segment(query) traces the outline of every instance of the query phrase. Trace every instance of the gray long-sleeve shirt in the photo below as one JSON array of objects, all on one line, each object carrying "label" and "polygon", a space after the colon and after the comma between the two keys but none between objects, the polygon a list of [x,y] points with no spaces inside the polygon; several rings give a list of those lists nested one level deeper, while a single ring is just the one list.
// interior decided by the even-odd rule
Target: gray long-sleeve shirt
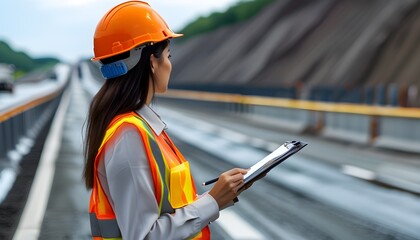
[{"label": "gray long-sleeve shirt", "polygon": [[[143,144],[138,132],[134,126],[130,126],[122,130],[118,139],[108,146],[98,166],[99,179],[110,202],[116,215],[117,221],[121,231],[123,239],[185,239],[193,236],[212,221],[216,220],[219,216],[219,208],[214,198],[208,194],[203,194],[194,202],[182,208],[176,209],[173,214],[165,213],[159,216],[159,208],[154,193],[154,184],[151,175],[151,170]],[[160,119],[148,106],[145,106],[137,112],[150,125],[155,134],[160,135],[166,126]]]}]

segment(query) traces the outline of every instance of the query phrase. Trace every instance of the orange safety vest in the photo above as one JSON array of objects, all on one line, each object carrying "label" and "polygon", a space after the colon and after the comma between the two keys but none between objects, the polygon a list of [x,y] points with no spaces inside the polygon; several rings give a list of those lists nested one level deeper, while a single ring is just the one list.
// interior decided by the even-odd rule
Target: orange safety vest
[{"label": "orange safety vest", "polygon": [[[182,155],[169,138],[164,131],[158,136],[153,132],[145,121],[140,116],[133,112],[120,115],[114,118],[107,130],[105,136],[96,156],[94,166],[94,181],[90,201],[90,205],[89,210],[92,235],[94,240],[103,239],[122,239],[115,214],[103,189],[98,176],[97,171],[98,164],[101,155],[106,147],[106,145],[112,138],[118,129],[130,124],[136,127],[143,142],[146,153],[151,169],[151,173],[154,184],[154,189],[156,201],[159,207],[160,214],[169,213],[173,213],[174,209],[183,207],[195,201],[197,196],[195,186],[190,171],[189,165]],[[210,231],[208,225],[192,239],[210,239]]]}]

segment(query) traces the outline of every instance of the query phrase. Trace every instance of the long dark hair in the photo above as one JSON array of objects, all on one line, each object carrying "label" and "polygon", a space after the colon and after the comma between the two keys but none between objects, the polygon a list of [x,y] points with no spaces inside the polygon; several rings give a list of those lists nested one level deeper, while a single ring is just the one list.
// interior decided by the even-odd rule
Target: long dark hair
[{"label": "long dark hair", "polygon": [[[94,97],[90,105],[86,130],[86,138],[84,150],[84,154],[86,159],[84,171],[84,177],[86,188],[90,190],[93,186],[94,176],[94,164],[95,158],[108,126],[114,117],[121,114],[137,110],[144,106],[148,97],[150,69],[151,64],[149,59],[152,53],[156,58],[160,58],[164,49],[169,45],[169,39],[146,47],[142,51],[141,57],[137,65],[126,74],[122,76],[106,80],[104,84]],[[101,61],[104,63],[108,63],[123,59],[129,56],[129,52],[127,52]]]}]

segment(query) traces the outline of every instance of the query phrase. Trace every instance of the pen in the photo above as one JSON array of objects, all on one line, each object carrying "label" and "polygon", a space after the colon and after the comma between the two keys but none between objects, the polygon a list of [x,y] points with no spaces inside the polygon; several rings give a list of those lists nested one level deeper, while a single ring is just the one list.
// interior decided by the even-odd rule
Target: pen
[{"label": "pen", "polygon": [[218,177],[213,179],[212,179],[208,181],[202,183],[202,186],[210,185],[211,184],[216,182],[216,180],[217,182],[219,178]]}]

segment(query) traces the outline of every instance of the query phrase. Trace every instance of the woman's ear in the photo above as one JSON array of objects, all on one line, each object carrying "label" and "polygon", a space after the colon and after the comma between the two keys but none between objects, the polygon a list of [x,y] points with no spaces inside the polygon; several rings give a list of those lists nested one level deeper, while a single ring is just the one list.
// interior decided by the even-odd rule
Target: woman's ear
[{"label": "woman's ear", "polygon": [[153,73],[154,74],[156,70],[157,63],[157,59],[152,53],[150,56],[150,65],[151,73]]}]

